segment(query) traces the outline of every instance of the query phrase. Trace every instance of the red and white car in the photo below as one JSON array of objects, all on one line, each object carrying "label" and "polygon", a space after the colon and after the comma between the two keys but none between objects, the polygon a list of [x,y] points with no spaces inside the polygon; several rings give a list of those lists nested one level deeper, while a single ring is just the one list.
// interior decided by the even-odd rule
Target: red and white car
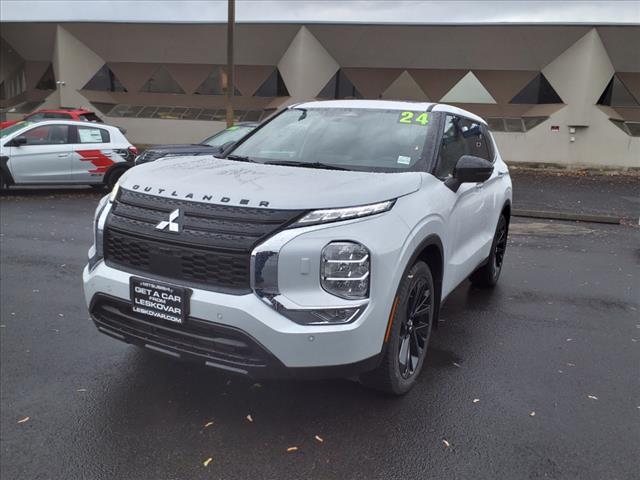
[{"label": "red and white car", "polygon": [[22,121],[0,131],[0,189],[15,185],[85,184],[98,187],[107,186],[110,190],[123,173],[132,166],[138,151],[127,139],[118,127],[81,121],[55,120],[46,120],[36,122]]},{"label": "red and white car", "polygon": [[[103,123],[102,119],[99,117],[92,111],[84,109],[41,109],[33,112],[25,116],[23,120],[32,122],[46,120],[53,120],[57,119],[66,120],[72,120],[99,123]],[[6,128],[17,123],[22,120],[13,120],[9,121],[0,122],[0,129]]]}]

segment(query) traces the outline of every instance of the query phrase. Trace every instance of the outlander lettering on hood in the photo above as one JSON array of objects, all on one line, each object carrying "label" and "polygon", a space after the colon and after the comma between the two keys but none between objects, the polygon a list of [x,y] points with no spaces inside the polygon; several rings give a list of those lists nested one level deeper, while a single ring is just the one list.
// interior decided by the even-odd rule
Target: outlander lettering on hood
[{"label": "outlander lettering on hood", "polygon": [[253,201],[249,199],[242,198],[238,200],[227,196],[222,196],[211,194],[195,194],[191,192],[185,193],[174,190],[154,187],[143,186],[136,184],[131,187],[132,190],[145,192],[151,194],[163,195],[184,199],[199,200],[205,202],[216,202],[241,205],[246,206],[269,207],[269,202],[264,200],[258,201]]}]

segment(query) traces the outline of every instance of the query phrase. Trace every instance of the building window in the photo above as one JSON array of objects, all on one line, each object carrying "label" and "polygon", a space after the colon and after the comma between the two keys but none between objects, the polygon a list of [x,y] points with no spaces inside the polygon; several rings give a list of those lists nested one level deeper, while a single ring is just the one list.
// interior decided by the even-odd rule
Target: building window
[{"label": "building window", "polygon": [[346,99],[350,98],[359,99],[363,99],[362,95],[344,73],[340,68],[336,73],[329,81],[317,96],[317,98],[332,99]]},{"label": "building window", "polygon": [[610,118],[609,120],[615,125],[628,135],[635,137],[640,137],[640,122],[626,121],[615,119]]},{"label": "building window", "polygon": [[257,90],[254,96],[263,97],[283,97],[290,96],[289,92],[277,67]]},{"label": "building window", "polygon": [[[223,67],[216,66],[209,75],[202,83],[194,93],[201,95],[225,95],[227,87],[228,79],[226,72]],[[234,86],[234,95],[238,96],[242,95]]]},{"label": "building window", "polygon": [[45,72],[38,82],[35,88],[39,90],[56,90],[56,83],[53,69],[51,63]]},{"label": "building window", "polygon": [[160,67],[147,81],[140,90],[141,92],[154,93],[184,94],[185,93],[181,86],[176,82],[170,74],[164,67]]},{"label": "building window", "polygon": [[636,107],[640,106],[638,102],[617,75],[614,75],[611,79],[597,102],[597,105],[601,105],[615,107]]},{"label": "building window", "polygon": [[509,103],[514,104],[555,104],[564,103],[543,74],[540,73],[517,94],[512,99]]},{"label": "building window", "polygon": [[[133,118],[150,118],[159,119],[182,120],[219,121],[225,121],[226,117],[226,109],[212,109],[192,107],[176,106],[148,106],[120,104],[113,105],[111,110],[102,112],[110,117]],[[269,113],[263,110],[234,110],[234,122],[249,121],[258,121]]]},{"label": "building window", "polygon": [[491,117],[486,119],[490,130],[494,132],[525,132],[531,130],[542,123],[550,117],[544,117],[538,116],[536,117]]},{"label": "building window", "polygon": [[127,92],[127,90],[106,64],[88,81],[82,90],[104,91],[113,92]]}]

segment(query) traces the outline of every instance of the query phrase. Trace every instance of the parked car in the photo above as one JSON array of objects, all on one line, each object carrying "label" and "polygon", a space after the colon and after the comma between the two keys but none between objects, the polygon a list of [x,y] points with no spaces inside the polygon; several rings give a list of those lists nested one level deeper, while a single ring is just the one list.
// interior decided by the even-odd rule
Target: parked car
[{"label": "parked car", "polygon": [[[44,120],[60,119],[65,120],[73,120],[99,123],[103,123],[102,119],[96,115],[93,111],[82,109],[42,109],[25,116],[22,121],[28,121],[32,122]],[[8,121],[0,122],[0,129],[6,128],[17,123],[22,120],[14,120],[12,121]]]},{"label": "parked car", "polygon": [[16,185],[88,184],[97,187],[105,186],[111,188],[125,171],[132,166],[137,150],[125,137],[117,127],[107,125],[65,120],[48,120],[36,122],[22,121],[0,131],[0,188]]},{"label": "parked car", "polygon": [[162,145],[154,146],[141,153],[135,160],[136,165],[156,160],[163,157],[170,156],[214,155],[220,153],[224,146],[230,146],[249,133],[257,127],[259,123],[251,122],[242,122],[221,131],[197,144],[184,144]]},{"label": "parked car", "polygon": [[432,330],[436,327],[441,304],[457,286],[468,278],[477,286],[493,287],[498,281],[504,261],[511,208],[512,188],[509,172],[483,119],[453,106],[428,103],[349,100],[304,103],[286,108],[245,137],[223,158],[168,159],[129,170],[96,210],[93,244],[83,276],[86,304],[100,332],[175,359],[196,361],[209,367],[256,377],[360,376],[362,383],[392,394],[404,394],[414,385],[424,363]]}]

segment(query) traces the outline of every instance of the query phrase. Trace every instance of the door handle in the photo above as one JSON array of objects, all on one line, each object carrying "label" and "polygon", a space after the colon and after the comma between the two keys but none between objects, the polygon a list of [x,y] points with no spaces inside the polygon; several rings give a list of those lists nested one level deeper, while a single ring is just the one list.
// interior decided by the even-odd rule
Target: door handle
[{"label": "door handle", "polygon": [[475,185],[475,189],[477,190],[481,190],[483,187],[483,183],[476,183]]},{"label": "door handle", "polygon": [[107,157],[112,157],[113,154],[110,152],[102,154]]},{"label": "door handle", "polygon": [[62,154],[58,154],[59,159],[60,158],[64,158],[69,156],[71,154],[67,153],[60,153]]},{"label": "door handle", "polygon": [[499,172],[498,173],[498,177],[503,177],[507,175],[508,173],[508,171],[501,171]]}]

